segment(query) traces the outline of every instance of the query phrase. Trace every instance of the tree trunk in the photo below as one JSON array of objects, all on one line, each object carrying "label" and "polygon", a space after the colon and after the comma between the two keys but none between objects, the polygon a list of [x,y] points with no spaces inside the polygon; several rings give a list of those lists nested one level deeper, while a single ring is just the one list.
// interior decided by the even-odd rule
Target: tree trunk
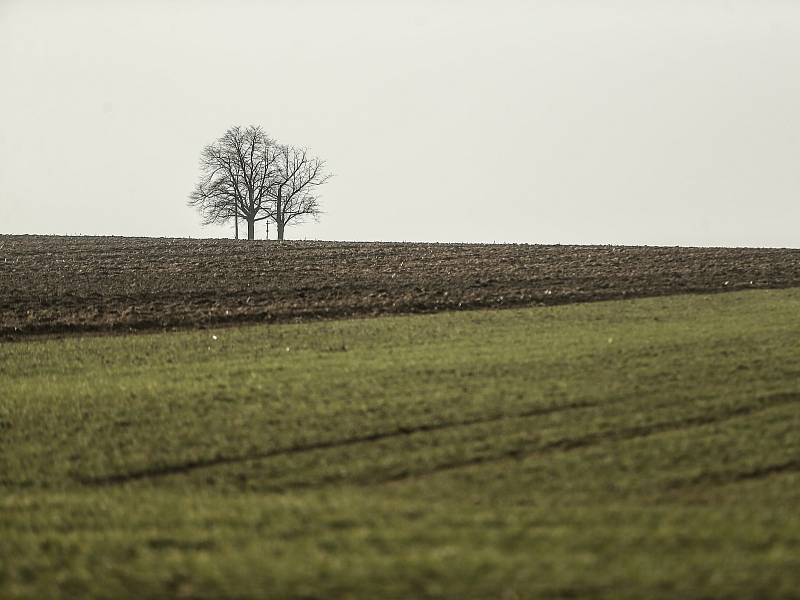
[{"label": "tree trunk", "polygon": [[247,240],[254,240],[255,230],[255,221],[253,220],[248,220],[247,222],[248,236]]},{"label": "tree trunk", "polygon": [[277,240],[282,241],[284,237],[284,230],[285,224],[283,220],[282,207],[281,189],[279,187],[276,203],[276,208],[275,217],[277,233]]},{"label": "tree trunk", "polygon": [[235,239],[238,240],[239,238],[238,218],[238,215],[235,215],[234,219],[235,223]]}]

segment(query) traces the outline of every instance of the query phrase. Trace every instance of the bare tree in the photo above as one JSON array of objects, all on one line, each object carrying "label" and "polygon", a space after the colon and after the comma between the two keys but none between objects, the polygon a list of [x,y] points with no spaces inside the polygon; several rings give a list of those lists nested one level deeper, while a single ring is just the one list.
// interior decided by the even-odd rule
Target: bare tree
[{"label": "bare tree", "polygon": [[248,239],[253,241],[256,222],[271,218],[268,206],[271,199],[270,190],[277,182],[282,181],[283,177],[278,167],[282,156],[282,148],[259,127],[251,126],[244,128],[237,126],[228,130],[220,139],[204,148],[200,161],[201,177],[190,197],[189,205],[196,207],[203,216],[204,224],[224,223],[234,218],[237,240],[239,217],[247,223]]},{"label": "bare tree", "polygon": [[308,149],[282,145],[275,154],[275,164],[276,172],[272,184],[268,190],[270,201],[264,211],[276,224],[278,240],[283,240],[285,227],[290,224],[297,224],[310,215],[315,218],[321,213],[318,198],[318,188],[329,180],[331,175],[326,172],[326,162],[309,154]]}]

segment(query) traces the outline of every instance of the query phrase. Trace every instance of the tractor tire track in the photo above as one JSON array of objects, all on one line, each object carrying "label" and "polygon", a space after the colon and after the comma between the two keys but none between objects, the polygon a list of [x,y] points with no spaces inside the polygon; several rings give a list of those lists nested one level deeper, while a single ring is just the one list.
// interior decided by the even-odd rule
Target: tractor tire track
[{"label": "tractor tire track", "polygon": [[[472,457],[439,463],[431,469],[407,470],[385,476],[370,474],[350,482],[362,485],[389,484],[474,466],[512,460],[522,460],[557,452],[569,452],[604,443],[624,441],[670,432],[722,423],[736,418],[748,416],[781,406],[800,402],[800,393],[780,393],[761,398],[754,404],[732,408],[718,413],[613,430],[600,431],[585,435],[561,439],[536,447],[523,447],[492,455]],[[599,407],[599,403],[579,402],[559,406],[538,408],[509,415],[497,415],[467,419],[455,422],[428,424],[400,428],[390,432],[380,432],[343,439],[303,444],[246,455],[208,458],[107,475],[89,476],[73,475],[73,479],[82,485],[99,486],[121,485],[138,481],[191,473],[206,468],[268,459],[280,456],[288,456],[321,450],[333,449],[456,428],[523,418],[530,418],[568,411]],[[279,485],[275,489],[280,491],[349,482],[346,478],[335,476],[314,482]],[[754,472],[750,477],[758,477],[759,473]]]},{"label": "tractor tire track", "polygon": [[745,471],[717,472],[704,473],[689,479],[677,479],[670,482],[665,486],[668,491],[684,490],[693,487],[721,486],[755,480],[765,479],[770,477],[800,472],[800,457],[783,462],[756,467]]},{"label": "tractor tire track", "polygon": [[[500,454],[475,457],[445,462],[426,470],[402,472],[383,479],[364,480],[364,484],[389,483],[429,476],[445,472],[474,466],[511,460],[522,460],[557,452],[567,452],[581,449],[603,443],[625,441],[652,436],[657,434],[677,431],[721,423],[737,418],[751,415],[784,405],[800,402],[800,393],[780,393],[762,398],[757,404],[733,408],[716,414],[699,416],[652,424],[598,432],[576,437],[557,440],[538,447],[516,448]],[[768,471],[763,475],[758,471],[742,476],[753,478],[770,475]]]},{"label": "tractor tire track", "polygon": [[431,432],[516,419],[550,415],[556,413],[597,407],[600,404],[593,402],[577,402],[549,407],[542,407],[507,415],[495,415],[471,418],[455,422],[435,423],[400,427],[394,431],[373,433],[344,439],[315,442],[275,449],[258,453],[234,456],[219,456],[211,458],[194,460],[113,474],[93,476],[72,475],[73,480],[84,485],[102,486],[123,484],[140,480],[184,474],[200,469],[265,459],[327,449],[333,449],[409,436],[420,433]]}]

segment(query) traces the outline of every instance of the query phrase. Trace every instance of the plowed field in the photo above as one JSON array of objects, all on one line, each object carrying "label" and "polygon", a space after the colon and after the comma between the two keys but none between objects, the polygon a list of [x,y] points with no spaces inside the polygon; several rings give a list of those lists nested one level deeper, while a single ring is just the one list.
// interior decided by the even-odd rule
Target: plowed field
[{"label": "plowed field", "polygon": [[265,321],[279,321],[476,308],[552,304],[685,293],[800,286],[800,250],[640,247],[385,243],[291,242],[97,237],[14,236],[0,236],[0,335],[6,339],[32,334],[87,331],[123,331]]}]

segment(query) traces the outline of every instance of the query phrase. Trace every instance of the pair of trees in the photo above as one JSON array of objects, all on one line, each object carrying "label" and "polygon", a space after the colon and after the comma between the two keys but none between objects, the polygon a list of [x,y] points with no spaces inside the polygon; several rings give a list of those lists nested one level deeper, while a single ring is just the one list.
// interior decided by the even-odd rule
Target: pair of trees
[{"label": "pair of trees", "polygon": [[197,208],[202,215],[204,224],[223,223],[234,220],[237,240],[239,236],[238,225],[240,219],[247,223],[247,240],[253,240],[255,236],[255,223],[265,220],[275,222],[278,240],[283,240],[285,228],[310,216],[317,217],[320,213],[317,189],[331,178],[327,172],[325,162],[312,155],[305,149],[278,143],[257,126],[241,127],[237,126],[229,129],[221,138],[203,149],[200,161],[200,179],[190,197],[189,205]]}]

